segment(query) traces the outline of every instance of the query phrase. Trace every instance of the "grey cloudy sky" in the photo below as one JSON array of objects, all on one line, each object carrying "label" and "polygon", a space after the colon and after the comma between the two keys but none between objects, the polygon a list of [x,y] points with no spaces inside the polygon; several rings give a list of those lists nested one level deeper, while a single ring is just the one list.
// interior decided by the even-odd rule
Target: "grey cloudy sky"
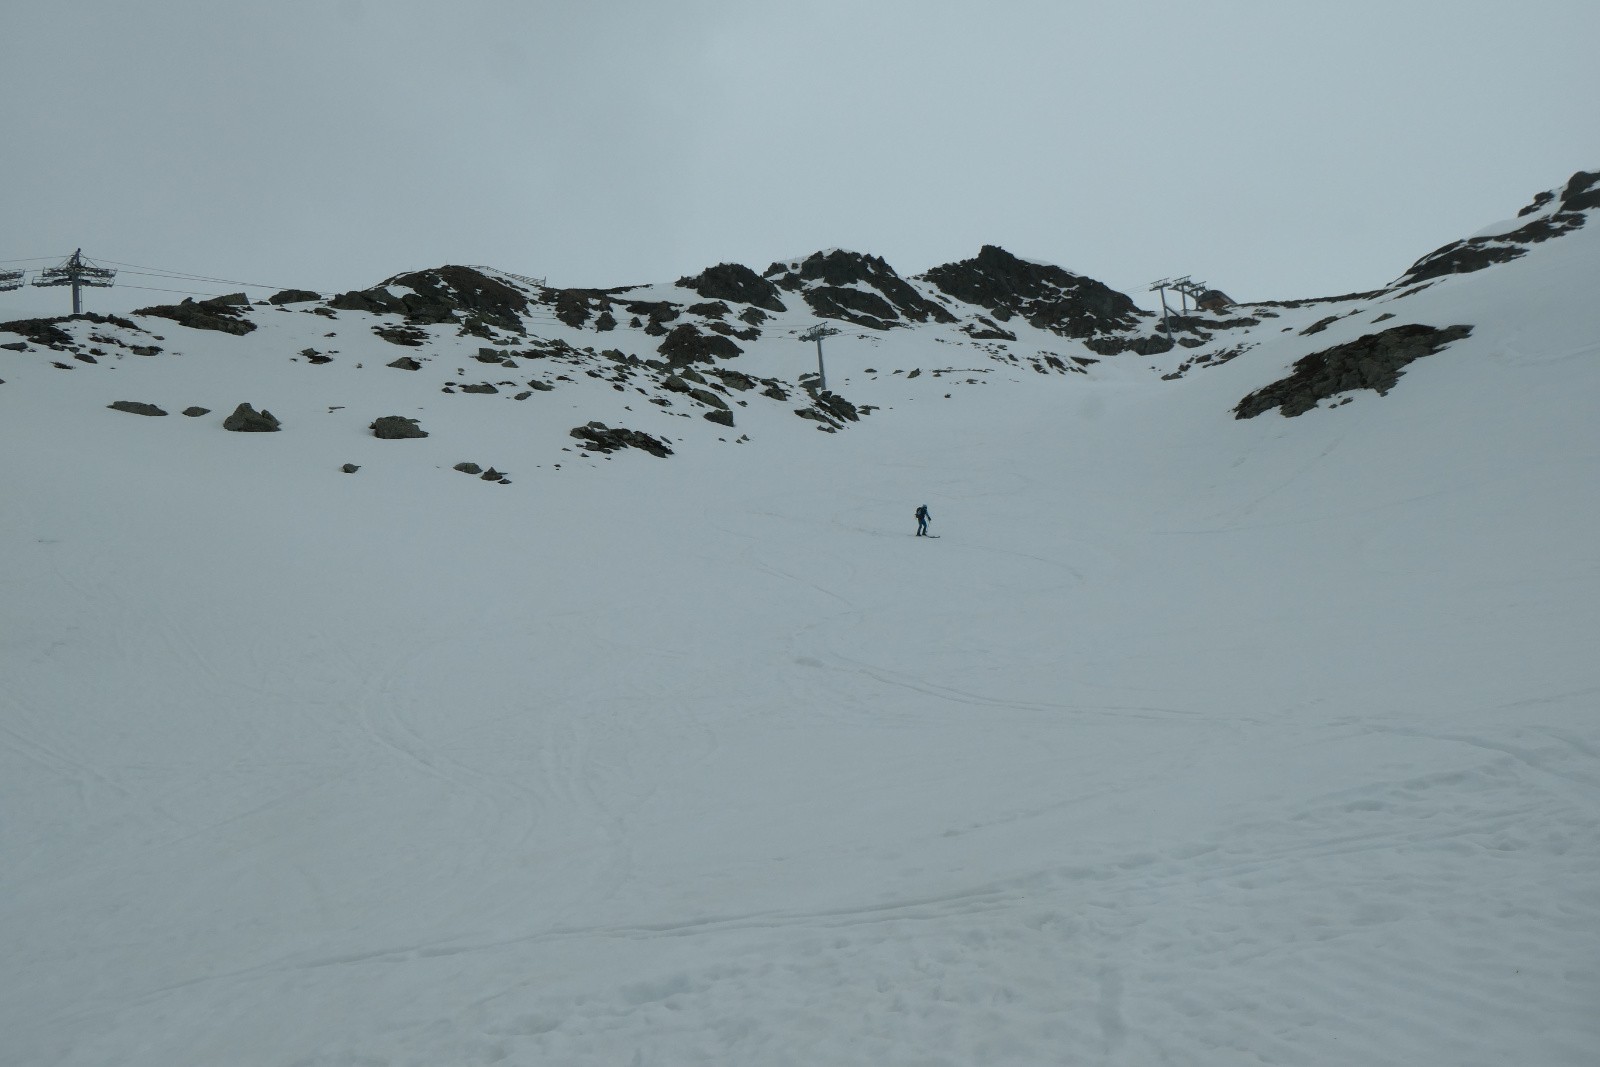
[{"label": "grey cloudy sky", "polygon": [[[451,262],[486,264],[578,287],[670,280],[723,260],[753,265],[834,246],[880,254],[907,276],[994,244],[1100,278],[1150,306],[1144,286],[1157,275],[1192,273],[1244,300],[1319,295],[1383,285],[1432,248],[1510,215],[1534,193],[1600,164],[1600,4],[1592,0],[1213,0],[1203,3],[1156,0],[785,0],[543,0],[256,0],[82,0],[69,4],[0,0],[0,147],[4,153],[0,261],[63,256],[77,247],[96,260],[327,292],[366,286],[397,272]],[[186,287],[125,268],[117,289],[90,293],[89,308],[114,311],[179,297],[125,286]],[[0,318],[65,311],[64,289],[0,293]]]}]

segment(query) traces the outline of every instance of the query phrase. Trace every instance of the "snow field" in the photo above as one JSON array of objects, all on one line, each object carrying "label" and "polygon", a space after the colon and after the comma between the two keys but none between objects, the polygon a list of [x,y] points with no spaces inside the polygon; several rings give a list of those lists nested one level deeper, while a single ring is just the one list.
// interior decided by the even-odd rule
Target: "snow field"
[{"label": "snow field", "polygon": [[[838,354],[847,396],[885,409],[831,437],[778,408],[740,414],[740,447],[688,439],[674,458],[549,459],[577,415],[535,419],[495,398],[414,399],[402,375],[186,356],[121,363],[110,381],[8,363],[0,393],[0,454],[39,458],[0,467],[4,634],[0,657],[0,946],[13,965],[0,989],[0,1025],[17,1063],[70,1065],[797,1064],[1588,1064],[1600,1031],[1600,741],[1597,667],[1595,322],[1552,313],[1596,278],[1582,231],[1494,272],[1448,280],[1397,305],[1422,321],[1475,323],[1473,337],[1412,367],[1392,394],[1298,417],[1232,421],[1231,404],[1278,373],[1272,339],[1231,363],[1165,384],[1127,360],[1087,378],[998,373],[978,388],[888,370],[955,365],[892,335],[871,349],[876,383]],[[113,398],[168,400],[184,390],[268,407],[295,425],[280,435],[224,434],[202,420],[142,419],[102,409]],[[420,414],[428,441],[376,442],[360,431],[385,413]],[[511,470],[513,486],[488,485],[448,470],[464,458]],[[1329,345],[1360,334],[1375,308],[1327,330]],[[939,541],[910,537],[923,501]],[[313,405],[297,382],[332,371]]]}]

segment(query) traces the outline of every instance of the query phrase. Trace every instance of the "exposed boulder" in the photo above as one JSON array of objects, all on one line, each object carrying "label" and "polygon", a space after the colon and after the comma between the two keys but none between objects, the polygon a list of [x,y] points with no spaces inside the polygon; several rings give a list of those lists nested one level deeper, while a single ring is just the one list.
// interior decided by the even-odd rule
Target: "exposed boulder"
[{"label": "exposed boulder", "polygon": [[795,409],[795,414],[800,417],[818,423],[818,428],[827,432],[837,432],[837,424],[826,415],[814,408]]},{"label": "exposed boulder", "polygon": [[209,413],[210,409],[198,406],[191,406],[184,409],[182,414],[187,417],[199,417]]},{"label": "exposed boulder", "polygon": [[349,474],[357,472],[360,468],[360,466],[352,463],[344,463],[341,468],[341,472]]},{"label": "exposed boulder", "polygon": [[374,334],[388,342],[399,345],[413,347],[420,347],[428,342],[429,336],[426,332],[415,326],[403,325],[404,326],[373,327]]},{"label": "exposed boulder", "polygon": [[787,311],[776,285],[748,267],[735,263],[723,263],[706,269],[696,276],[680,278],[677,285],[695,292],[708,299],[747,304],[775,312]]},{"label": "exposed boulder", "polygon": [[268,298],[268,304],[280,306],[293,303],[313,302],[321,299],[320,294],[306,290],[296,289],[285,289]]},{"label": "exposed boulder", "polygon": [[585,449],[605,453],[628,447],[638,448],[663,459],[673,453],[667,442],[642,432],[623,428],[610,428],[600,421],[592,421],[584,426],[576,427],[569,432],[571,436],[582,441]]},{"label": "exposed boulder", "polygon": [[829,391],[824,391],[817,394],[814,398],[816,405],[837,419],[845,421],[859,421],[859,412],[855,405],[844,398]]},{"label": "exposed boulder", "polygon": [[756,379],[744,373],[724,368],[712,368],[708,372],[716,377],[725,386],[742,392],[752,390],[757,383]]},{"label": "exposed boulder", "polygon": [[375,420],[369,427],[377,438],[386,440],[401,439],[426,438],[430,435],[421,429],[417,419],[403,416],[385,416]]},{"label": "exposed boulder", "polygon": [[223,426],[225,430],[237,432],[277,432],[280,428],[280,421],[264,408],[258,412],[249,403],[240,403],[233,413],[224,420]]},{"label": "exposed boulder", "polygon": [[108,408],[129,413],[147,416],[167,416],[167,412],[156,405],[148,403],[119,400],[109,404]]},{"label": "exposed boulder", "polygon": [[466,461],[454,465],[453,469],[457,471],[473,475],[479,475],[483,473],[483,468],[474,462]]},{"label": "exposed boulder", "polygon": [[1094,279],[1051,265],[1025,261],[994,245],[984,245],[975,258],[933,268],[922,277],[950,297],[991,310],[1002,322],[1015,314],[1034,326],[1068,337],[1085,338],[1102,333],[1132,329],[1138,325],[1140,311],[1129,297]]},{"label": "exposed boulder", "polygon": [[[707,406],[717,409],[727,410],[728,404],[714,392],[707,388],[704,379],[687,370],[684,375],[669,375],[663,382],[663,386],[666,390],[687,395]],[[693,384],[687,379],[692,378],[699,385]]]},{"label": "exposed boulder", "polygon": [[387,364],[388,367],[410,371],[416,371],[421,369],[421,364],[414,358],[408,356],[404,356]]},{"label": "exposed boulder", "polygon": [[1436,352],[1473,332],[1470,325],[1457,325],[1441,328],[1420,324],[1408,324],[1381,331],[1304,357],[1295,363],[1293,374],[1244,397],[1234,409],[1236,419],[1252,418],[1276,407],[1284,417],[1293,417],[1312,409],[1323,399],[1357,389],[1372,389],[1384,396],[1397,382],[1405,365]]}]

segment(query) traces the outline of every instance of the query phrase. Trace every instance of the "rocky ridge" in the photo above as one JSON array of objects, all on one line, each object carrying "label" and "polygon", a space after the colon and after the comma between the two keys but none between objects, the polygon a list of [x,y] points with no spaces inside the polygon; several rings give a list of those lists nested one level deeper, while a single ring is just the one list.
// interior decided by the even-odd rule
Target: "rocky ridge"
[{"label": "rocky ridge", "polygon": [[1600,172],[1578,172],[1560,189],[1543,191],[1518,212],[1516,220],[1489,233],[1449,243],[1416,261],[1394,285],[1405,286],[1454,274],[1469,273],[1522,257],[1531,246],[1576,230],[1585,224],[1588,211],[1600,206]]},{"label": "rocky ridge", "polygon": [[[773,263],[763,274],[741,264],[721,263],[670,284],[564,289],[487,268],[451,265],[399,274],[369,288],[330,295],[290,289],[253,304],[241,294],[144,308],[128,317],[89,315],[0,323],[0,360],[40,358],[53,370],[95,373],[137,368],[125,356],[191,360],[239,355],[263,369],[288,363],[346,384],[326,413],[365,437],[423,436],[415,416],[393,411],[433,412],[439,404],[514,405],[503,410],[551,449],[604,459],[629,449],[672,456],[694,440],[735,445],[786,426],[836,434],[881,408],[1028,375],[1155,376],[1170,382],[1227,365],[1261,367],[1235,396],[1240,419],[1274,408],[1289,416],[1348,400],[1353,390],[1388,393],[1407,364],[1469,336],[1471,323],[1427,321],[1414,297],[1452,278],[1520,258],[1537,246],[1579,230],[1600,203],[1600,173],[1580,172],[1560,188],[1541,194],[1513,221],[1431,253],[1390,286],[1361,293],[1158,315],[1095,279],[985,245],[976,256],[903,278],[883,258],[835,249]],[[244,429],[240,396],[205,392],[182,396],[140,390],[111,407],[143,414],[179,409],[198,425],[209,411],[234,412],[225,421]],[[309,412],[274,402],[286,422],[261,411],[250,429],[303,432]],[[806,332],[820,323],[833,325],[826,387]],[[343,400],[369,391],[389,398],[361,412]],[[408,445],[387,453],[421,454]]]}]

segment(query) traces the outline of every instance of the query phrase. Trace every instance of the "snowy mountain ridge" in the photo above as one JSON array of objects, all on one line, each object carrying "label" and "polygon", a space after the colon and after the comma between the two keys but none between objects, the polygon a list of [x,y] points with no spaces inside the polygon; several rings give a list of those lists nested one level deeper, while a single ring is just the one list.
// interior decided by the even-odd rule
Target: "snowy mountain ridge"
[{"label": "snowy mountain ridge", "polygon": [[[771,265],[764,273],[725,263],[669,285],[641,285],[599,290],[550,288],[490,269],[450,266],[400,274],[368,289],[326,296],[302,290],[283,291],[253,305],[240,296],[148,308],[125,318],[31,320],[0,325],[20,338],[6,346],[22,355],[46,356],[55,370],[124,370],[119,385],[143,373],[129,354],[151,359],[237,354],[273,380],[268,361],[319,368],[294,387],[263,384],[263,399],[291,427],[314,412],[358,429],[396,413],[358,403],[354,381],[323,398],[321,387],[357,368],[368,380],[410,376],[405,389],[393,380],[371,390],[425,423],[429,408],[472,394],[534,405],[541,460],[555,462],[590,423],[625,430],[671,454],[669,442],[696,439],[744,442],[750,431],[798,414],[817,430],[836,432],[871,412],[927,393],[1016,378],[1018,371],[1121,378],[1138,366],[1170,381],[1258,349],[1305,360],[1348,329],[1303,344],[1285,343],[1280,334],[1310,337],[1379,303],[1385,308],[1366,325],[1394,319],[1393,330],[1431,312],[1413,299],[1438,280],[1518,258],[1537,243],[1578,229],[1594,208],[1600,176],[1585,173],[1534,199],[1515,228],[1454,243],[1425,257],[1385,290],[1322,300],[1152,312],[1095,280],[986,246],[976,257],[903,278],[881,258],[837,249]],[[106,401],[206,409],[219,420],[251,397],[221,397],[199,388],[188,395],[119,396]],[[845,331],[824,344],[836,363],[825,392],[800,335],[815,325]],[[1327,376],[1316,402],[1363,385],[1361,375]],[[925,373],[927,385],[904,388],[885,379]],[[574,413],[551,435],[552,406]]]}]

